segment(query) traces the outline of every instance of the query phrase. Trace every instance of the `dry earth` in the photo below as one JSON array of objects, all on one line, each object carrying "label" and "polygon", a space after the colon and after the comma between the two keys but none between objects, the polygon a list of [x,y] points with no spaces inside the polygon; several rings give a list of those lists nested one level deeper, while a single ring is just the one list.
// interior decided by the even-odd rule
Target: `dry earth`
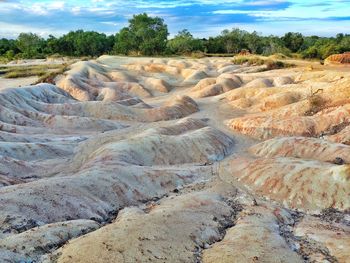
[{"label": "dry earth", "polygon": [[201,262],[205,263],[238,262],[350,262],[350,73],[338,67],[311,67],[305,63],[294,68],[264,71],[264,66],[254,67],[232,65],[229,58],[176,59],[127,58],[104,56],[96,60],[77,62],[64,74],[56,78],[56,86],[48,84],[0,90],[0,262],[58,262],[62,263],[135,262]]}]

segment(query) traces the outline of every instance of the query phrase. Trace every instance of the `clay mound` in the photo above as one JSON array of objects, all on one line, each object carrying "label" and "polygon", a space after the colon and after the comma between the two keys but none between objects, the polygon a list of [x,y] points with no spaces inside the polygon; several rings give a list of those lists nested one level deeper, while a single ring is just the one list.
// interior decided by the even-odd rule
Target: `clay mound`
[{"label": "clay mound", "polygon": [[116,71],[106,65],[104,65],[95,61],[83,61],[71,65],[71,69],[62,76],[56,79],[56,85],[69,93],[76,99],[81,101],[96,100],[121,100],[135,96],[143,98],[152,96],[150,92],[138,83],[136,78],[125,72],[120,71]]},{"label": "clay mound", "polygon": [[201,70],[190,70],[192,71],[183,73],[184,78],[185,77],[184,81],[187,85],[190,84],[195,84],[199,81],[204,78],[207,78],[208,76],[206,72]]},{"label": "clay mound", "polygon": [[249,82],[244,86],[246,87],[261,88],[265,88],[272,87],[274,82],[269,79],[263,78],[258,78]]},{"label": "clay mound", "polygon": [[[227,121],[226,124],[233,129],[239,131],[244,134],[246,134],[255,138],[268,139],[277,136],[296,136],[317,137],[328,131],[335,129],[339,125],[345,122],[348,123],[350,118],[349,105],[331,108],[320,112],[312,116],[286,116],[282,111],[275,115],[257,114],[239,118],[237,118]],[[298,109],[302,111],[302,108]]]},{"label": "clay mound", "polygon": [[224,74],[220,74],[218,77],[218,79],[228,79],[232,80],[235,84],[234,84],[237,88],[241,86],[243,83],[243,81],[241,77],[235,74],[232,74],[226,73]]},{"label": "clay mound", "polygon": [[[109,159],[114,163],[123,163],[141,166],[164,165],[171,165],[185,163],[211,163],[223,159],[230,151],[234,142],[229,137],[222,133],[209,127],[204,127],[199,129],[186,131],[190,124],[180,122],[178,127],[174,127],[183,131],[175,136],[174,132],[169,135],[169,131],[157,130],[148,130],[135,136],[119,142],[111,143],[101,146],[94,152],[89,155],[89,159],[85,161],[89,167],[97,162],[103,162]],[[191,149],[193,148],[197,149],[195,153],[182,150],[187,148]],[[201,123],[195,125],[201,127]],[[215,146],[211,143],[215,141]]]},{"label": "clay mound", "polygon": [[248,159],[239,158],[231,162],[227,171],[227,179],[231,176],[232,180],[238,180],[257,193],[280,202],[291,208],[316,213],[327,208],[332,207],[343,211],[350,208],[350,202],[349,165],[337,165],[318,161],[279,157],[277,158],[270,158]]},{"label": "clay mound", "polygon": [[[168,126],[143,131],[142,127],[127,138],[121,137],[118,131],[101,134],[81,143],[75,156],[68,163],[64,162],[59,175],[53,175],[9,188],[0,189],[1,200],[0,205],[2,212],[0,216],[2,238],[20,238],[21,233],[33,227],[65,221],[69,218],[74,220],[81,219],[92,219],[98,222],[104,222],[112,214],[124,207],[134,204],[138,204],[155,197],[159,197],[178,187],[200,180],[208,179],[212,174],[212,167],[208,164],[221,160],[231,152],[233,145],[233,141],[230,137],[198,120],[187,119]],[[40,242],[31,236],[33,242]],[[42,240],[43,244],[50,241]],[[196,148],[196,152],[191,151]]]},{"label": "clay mound", "polygon": [[230,64],[232,65],[228,65],[219,69],[218,72],[219,74],[220,72],[220,74],[233,72],[239,68],[239,67],[240,66],[234,65]]},{"label": "clay mound", "polygon": [[216,79],[214,78],[205,78],[201,80],[190,90],[195,91],[199,91],[211,85],[216,84]]},{"label": "clay mound", "polygon": [[10,236],[1,240],[0,241],[0,247],[9,251],[21,251],[21,253],[15,253],[11,259],[2,258],[3,254],[1,253],[0,258],[5,262],[14,260],[19,261],[23,260],[23,255],[30,255],[31,260],[39,261],[43,251],[41,250],[49,250],[53,247],[57,247],[71,239],[95,230],[99,228],[99,226],[95,221],[89,220],[75,220],[71,221],[68,221],[45,225],[40,227],[37,227],[14,236]]},{"label": "clay mound", "polygon": [[197,98],[201,98],[213,96],[221,94],[227,91],[223,86],[224,85],[218,84],[215,84],[208,86],[204,88],[198,92],[191,93],[193,97]]},{"label": "clay mound", "polygon": [[171,89],[170,85],[165,81],[161,79],[153,78],[146,78],[144,81],[144,86],[153,93],[158,92],[164,93],[168,93]]},{"label": "clay mound", "polygon": [[214,263],[218,262],[222,263],[239,262],[282,262],[303,262],[300,256],[296,253],[292,251],[284,239],[280,235],[280,231],[279,227],[280,221],[289,221],[290,219],[285,211],[277,209],[276,210],[256,207],[252,207],[239,214],[239,218],[233,227],[228,230],[223,240],[216,243],[208,249],[204,250],[202,262],[207,263]]},{"label": "clay mound", "polygon": [[330,56],[325,59],[325,64],[350,64],[350,52],[345,52],[347,53],[339,54],[335,54]]},{"label": "clay mound", "polygon": [[225,92],[229,91],[236,88],[240,87],[242,85],[236,79],[232,78],[226,78],[222,76],[218,77],[220,78],[217,78],[217,84],[219,84],[223,86]]},{"label": "clay mound", "polygon": [[225,75],[221,75],[217,78],[205,78],[199,81],[191,90],[189,94],[194,97],[196,98],[200,98],[218,95],[229,91],[236,88],[240,87],[241,83],[239,77],[232,75],[227,75],[223,74]]},{"label": "clay mound", "polygon": [[254,146],[250,148],[250,152],[257,156],[262,157],[268,158],[281,157],[289,157],[313,160],[317,160],[332,163],[337,162],[337,158],[341,159],[343,163],[350,164],[350,147],[346,145],[340,144],[331,143],[321,139],[312,138],[296,137],[290,137],[288,138],[280,138],[268,140]]},{"label": "clay mound", "polygon": [[161,107],[153,108],[145,104],[141,100],[133,99],[116,102],[81,102],[77,101],[64,91],[50,84],[36,85],[19,89],[11,89],[3,90],[0,94],[1,109],[0,116],[1,129],[0,134],[0,185],[4,186],[29,182],[59,173],[62,169],[61,164],[74,155],[78,145],[89,137],[97,133],[122,129],[128,126],[121,120],[137,120],[144,122],[175,119],[199,111],[196,103],[188,97],[177,97],[172,101]]},{"label": "clay mound", "polygon": [[302,98],[301,94],[300,93],[289,91],[285,91],[287,92],[282,92],[274,94],[271,95],[260,99],[261,100],[256,100],[255,98],[251,98],[250,100],[251,102],[249,107],[250,107],[249,111],[252,112],[263,112],[272,110],[276,109],[280,109],[284,106],[291,105],[291,104],[299,102]]},{"label": "clay mound", "polygon": [[348,89],[349,79],[346,75],[341,76],[331,73],[313,73],[307,74],[302,77],[303,81],[297,80],[299,84],[294,84],[286,85],[280,88],[274,87],[268,88],[247,88],[246,86],[227,92],[224,97],[228,102],[232,106],[245,109],[248,114],[242,117],[233,119],[226,122],[231,128],[253,137],[263,139],[271,138],[277,136],[311,136],[313,137],[336,133],[340,131],[338,126],[348,123],[349,113],[349,101],[346,99],[349,95]]},{"label": "clay mound", "polygon": [[[350,245],[350,228],[348,224],[342,224],[339,222],[329,222],[321,220],[317,217],[307,216],[298,224],[294,231],[295,235],[299,238],[310,239],[310,240],[319,244],[328,249],[329,253],[330,254],[337,259],[338,262],[345,263],[347,262],[350,256],[350,253],[348,249]],[[311,261],[325,260],[325,258],[315,251],[308,256]]]},{"label": "clay mound", "polygon": [[292,78],[287,76],[282,76],[284,77],[278,77],[273,80],[273,82],[274,86],[278,86],[276,87],[283,86],[289,84],[293,84],[294,82]]},{"label": "clay mound", "polygon": [[181,69],[183,69],[191,67],[191,63],[190,63],[186,61],[180,60],[169,60],[167,63],[167,65],[175,67]]},{"label": "clay mound", "polygon": [[19,89],[11,89],[5,90],[0,93],[0,100],[2,103],[2,110],[0,116],[0,120],[2,123],[2,132],[8,132],[7,139],[11,133],[17,135],[11,137],[17,137],[18,134],[34,134],[43,133],[65,134],[69,131],[73,132],[78,129],[82,133],[89,131],[118,129],[124,127],[121,124],[108,120],[107,116],[101,116],[101,119],[94,118],[93,114],[89,114],[88,104],[80,103],[75,100],[67,93],[50,84],[43,84],[41,85],[26,87]]},{"label": "clay mound", "polygon": [[149,260],[153,262],[193,262],[196,258],[193,252],[197,246],[203,246],[203,244],[215,242],[221,238],[219,229],[225,225],[229,220],[230,215],[233,214],[233,209],[225,203],[220,195],[208,192],[201,192],[194,194],[188,194],[164,200],[158,205],[151,206],[143,210],[136,208],[129,208],[122,211],[115,222],[81,238],[75,240],[57,251],[44,262],[51,262],[52,258],[58,258],[57,262],[144,262]]}]

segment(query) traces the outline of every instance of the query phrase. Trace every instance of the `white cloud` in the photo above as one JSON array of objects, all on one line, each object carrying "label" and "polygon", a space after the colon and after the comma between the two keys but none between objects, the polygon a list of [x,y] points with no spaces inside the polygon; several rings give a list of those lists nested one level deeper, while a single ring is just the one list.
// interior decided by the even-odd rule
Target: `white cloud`
[{"label": "white cloud", "polygon": [[62,35],[67,32],[60,30],[59,30],[49,27],[38,27],[27,25],[8,23],[0,22],[0,35],[1,37],[12,38],[16,38],[20,33],[25,32],[30,32],[35,33],[43,37],[47,37],[51,34],[60,35]]}]

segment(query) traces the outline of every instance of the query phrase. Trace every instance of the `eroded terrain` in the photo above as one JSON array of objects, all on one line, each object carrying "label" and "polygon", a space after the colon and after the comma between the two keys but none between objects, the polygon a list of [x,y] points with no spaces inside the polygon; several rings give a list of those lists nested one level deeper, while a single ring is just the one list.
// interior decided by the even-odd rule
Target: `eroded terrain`
[{"label": "eroded terrain", "polygon": [[311,67],[305,64],[292,68],[266,71],[265,66],[240,66],[232,64],[229,58],[177,59],[127,58],[104,56],[95,60],[78,62],[70,66],[69,70],[55,79],[56,85],[44,84],[0,90],[0,262],[281,262],[349,262],[350,254],[350,98],[350,72],[336,67]]}]

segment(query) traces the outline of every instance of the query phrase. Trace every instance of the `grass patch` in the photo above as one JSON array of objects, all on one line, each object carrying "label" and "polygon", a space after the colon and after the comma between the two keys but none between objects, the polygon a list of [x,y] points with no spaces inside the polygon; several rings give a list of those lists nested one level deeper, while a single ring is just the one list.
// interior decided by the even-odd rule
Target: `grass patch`
[{"label": "grass patch", "polygon": [[249,66],[256,66],[263,65],[265,64],[265,60],[259,57],[253,56],[235,56],[232,61],[235,64],[241,65],[245,64]]},{"label": "grass patch", "polygon": [[206,54],[203,52],[199,51],[196,51],[192,52],[190,56],[192,57],[190,58],[198,59],[206,57]]},{"label": "grass patch", "polygon": [[284,62],[283,62],[279,60],[272,60],[272,59],[255,56],[235,56],[233,60],[231,61],[235,64],[240,65],[255,66],[259,66],[266,65],[266,68],[261,69],[261,71],[265,71],[277,69],[287,68],[295,66],[296,65]]},{"label": "grass patch", "polygon": [[57,64],[50,64],[46,65],[41,65],[21,66],[14,66],[4,67],[0,68],[0,76],[1,74],[3,78],[20,78],[36,76],[41,77],[47,74],[55,71],[60,69],[64,66],[63,65]]},{"label": "grass patch", "polygon": [[226,53],[206,53],[206,56],[209,57],[234,57],[234,56],[233,52],[232,54]]},{"label": "grass patch", "polygon": [[323,89],[318,89],[317,91],[313,92],[311,89],[310,94],[307,98],[308,102],[310,106],[309,110],[306,112],[305,113],[306,116],[311,116],[324,109],[327,105],[327,101],[320,95],[323,91]]},{"label": "grass patch", "polygon": [[55,77],[62,74],[66,71],[67,71],[69,67],[72,63],[68,63],[70,64],[64,64],[60,65],[61,67],[53,71],[47,72],[41,76],[40,77],[35,83],[36,84],[42,83],[46,83],[55,84],[54,81]]},{"label": "grass patch", "polygon": [[274,54],[269,56],[270,59],[277,60],[282,60],[290,58],[286,55],[281,53],[276,53]]}]

